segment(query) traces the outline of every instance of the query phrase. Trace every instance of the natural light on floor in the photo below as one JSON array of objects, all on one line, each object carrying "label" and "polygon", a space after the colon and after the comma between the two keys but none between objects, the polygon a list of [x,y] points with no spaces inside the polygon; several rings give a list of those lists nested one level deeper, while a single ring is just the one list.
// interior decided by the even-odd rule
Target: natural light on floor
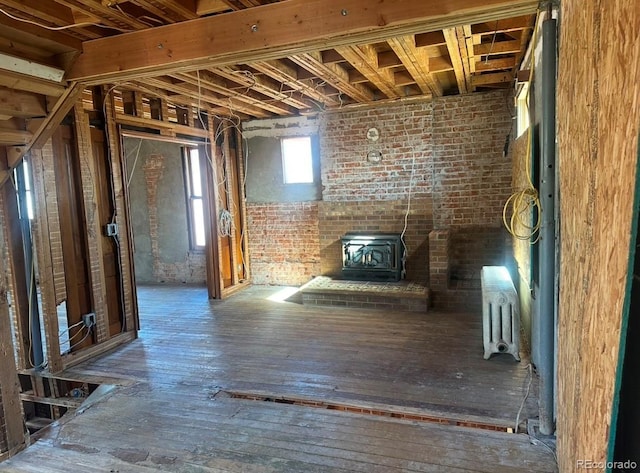
[{"label": "natural light on floor", "polygon": [[288,298],[289,298],[298,292],[299,288],[297,287],[285,287],[267,298],[268,300],[276,302],[286,302]]}]

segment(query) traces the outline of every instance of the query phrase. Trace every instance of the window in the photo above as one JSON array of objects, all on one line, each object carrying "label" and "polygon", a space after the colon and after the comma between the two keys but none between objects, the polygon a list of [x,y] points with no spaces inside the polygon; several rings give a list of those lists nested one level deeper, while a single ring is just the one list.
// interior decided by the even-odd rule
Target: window
[{"label": "window", "polygon": [[201,172],[199,154],[198,149],[194,147],[184,147],[184,152],[186,184],[187,199],[189,208],[189,219],[191,243],[192,248],[203,248],[205,244],[204,211],[203,205]]},{"label": "window", "polygon": [[282,138],[281,143],[283,168],[284,184],[314,183],[313,172],[313,166],[311,144],[311,137],[307,136],[306,137]]},{"label": "window", "polygon": [[523,86],[517,95],[516,106],[517,104],[517,137],[520,137],[528,128],[530,124],[529,113],[530,115],[529,106],[529,82],[523,84]]}]

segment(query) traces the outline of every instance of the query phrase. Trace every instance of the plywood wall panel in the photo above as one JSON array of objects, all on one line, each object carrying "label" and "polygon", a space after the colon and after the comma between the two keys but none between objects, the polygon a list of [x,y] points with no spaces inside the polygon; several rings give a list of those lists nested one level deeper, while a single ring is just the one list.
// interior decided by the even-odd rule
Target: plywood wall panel
[{"label": "plywood wall panel", "polygon": [[561,282],[559,307],[558,400],[558,419],[557,428],[560,471],[575,471],[578,460],[605,461],[610,429],[629,253],[633,195],[636,180],[638,135],[640,120],[640,50],[637,39],[640,35],[640,11],[636,0],[620,0],[614,3],[602,0],[564,0],[562,4],[562,30],[560,38],[558,97],[558,137],[561,202]]}]

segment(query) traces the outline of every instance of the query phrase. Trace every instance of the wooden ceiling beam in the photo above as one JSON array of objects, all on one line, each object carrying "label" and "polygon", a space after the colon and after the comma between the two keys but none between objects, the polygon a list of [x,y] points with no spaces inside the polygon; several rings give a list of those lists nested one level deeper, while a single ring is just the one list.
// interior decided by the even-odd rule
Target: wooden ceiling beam
[{"label": "wooden ceiling beam", "polygon": [[44,97],[30,93],[19,92],[5,87],[0,87],[0,115],[15,117],[28,118],[43,117],[47,115]]},{"label": "wooden ceiling beam", "polygon": [[[216,66],[267,60],[350,44],[364,44],[385,40],[391,37],[449,28],[457,25],[491,21],[535,12],[538,0],[457,0],[453,6],[447,2],[418,2],[407,0],[379,3],[372,7],[369,0],[289,0],[259,7],[191,20],[189,28],[176,24],[88,41],[83,44],[84,51],[71,70],[69,79],[98,83],[118,79],[132,79],[179,70],[194,70]],[[70,0],[55,0],[62,3]]]},{"label": "wooden ceiling beam", "polygon": [[454,70],[458,87],[459,93],[464,94],[471,92],[473,87],[470,79],[471,75],[468,58],[467,49],[463,27],[444,28],[443,32],[446,42],[447,48]]},{"label": "wooden ceiling beam", "polygon": [[[171,95],[165,90],[145,83],[144,85],[130,82],[121,90],[131,90],[139,93],[145,96],[152,96],[156,98],[159,98],[167,103],[180,108],[194,107],[194,109],[200,108],[209,111],[214,108],[221,107],[219,103],[212,103],[208,101],[206,97],[195,98],[190,95],[189,96],[176,94],[175,95]],[[227,107],[223,107],[225,115],[232,114],[232,110]]]},{"label": "wooden ceiling beam", "polygon": [[245,71],[235,66],[223,66],[223,67],[212,69],[214,73],[229,80],[233,81],[241,85],[252,89],[262,94],[282,102],[288,105],[296,108],[300,110],[304,110],[314,106],[310,102],[293,98],[292,94],[281,91],[282,87],[276,82],[260,75],[253,74],[249,71]]},{"label": "wooden ceiling beam", "polygon": [[516,64],[516,57],[506,57],[508,58],[493,59],[477,61],[476,60],[475,67],[476,72],[482,72],[499,70],[508,69],[512,69]]},{"label": "wooden ceiling beam", "polygon": [[491,22],[486,22],[472,25],[471,28],[474,35],[478,34],[483,35],[505,32],[521,30],[528,28],[533,28],[535,19],[535,17],[531,15],[526,15],[517,17],[508,18]]},{"label": "wooden ceiling beam", "polygon": [[115,8],[111,8],[105,5],[101,1],[91,0],[52,0],[68,8],[73,12],[80,13],[88,18],[93,18],[96,22],[104,25],[131,32],[149,28],[147,24],[131,16],[125,14]]},{"label": "wooden ceiling beam", "polygon": [[454,70],[453,66],[449,57],[444,57],[438,56],[440,57],[429,57],[429,70],[431,73],[435,73],[449,71]]},{"label": "wooden ceiling beam", "polygon": [[75,21],[72,10],[68,7],[51,2],[47,2],[40,0],[2,0],[2,4],[31,17],[39,19],[57,26],[73,24]]},{"label": "wooden ceiling beam", "polygon": [[328,106],[336,106],[340,103],[330,96],[324,93],[324,87],[317,86],[310,82],[304,82],[299,80],[296,69],[288,66],[281,61],[274,60],[272,61],[263,61],[250,64],[252,68],[272,78],[305,95],[318,103]]},{"label": "wooden ceiling beam", "polygon": [[197,12],[197,0],[162,0],[161,4],[169,10],[180,16],[182,19],[189,20],[198,18],[199,16]]},{"label": "wooden ceiling beam", "polygon": [[389,69],[380,69],[378,65],[378,55],[375,49],[370,45],[354,45],[350,46],[341,46],[335,49],[342,56],[357,70],[361,73],[388,98],[400,98],[405,94],[395,86],[393,74]]},{"label": "wooden ceiling beam", "polygon": [[397,55],[393,50],[389,51],[386,51],[378,53],[378,68],[390,68],[399,66],[403,66],[403,63]]},{"label": "wooden ceiling beam", "polygon": [[0,71],[0,86],[2,86],[21,91],[36,93],[56,97],[60,96],[65,92],[65,87],[59,83],[8,71]]},{"label": "wooden ceiling beam", "polygon": [[514,54],[520,52],[522,45],[520,40],[514,40],[510,41],[490,42],[480,44],[475,46],[475,52],[476,56],[494,55],[503,54]]},{"label": "wooden ceiling beam", "polygon": [[189,8],[168,0],[160,2],[156,0],[128,0],[133,4],[137,5],[145,10],[161,19],[167,24],[187,20],[198,18],[198,16],[195,12],[195,4],[191,3],[194,9],[192,12]]},{"label": "wooden ceiling beam", "polygon": [[331,63],[337,63],[346,62],[346,59],[342,56],[334,49],[327,50],[321,51],[322,60],[324,64]]},{"label": "wooden ceiling beam", "polygon": [[405,86],[415,84],[415,80],[411,74],[409,72],[405,71],[394,72],[394,79],[397,86]]},{"label": "wooden ceiling beam", "polygon": [[219,78],[207,71],[201,71],[198,73],[178,73],[171,76],[177,79],[193,85],[199,88],[203,88],[211,91],[217,94],[235,99],[248,105],[257,107],[278,115],[292,115],[296,110],[287,105],[280,105],[275,103],[271,103],[265,100],[265,97],[259,95],[247,88],[241,91],[235,90],[227,84],[225,80]]},{"label": "wooden ceiling beam", "polygon": [[374,100],[374,94],[370,89],[361,84],[353,84],[349,82],[349,77],[348,73],[344,68],[337,64],[323,64],[320,53],[318,52],[311,52],[289,57],[290,60],[309,71],[315,76],[324,81],[344,94],[359,102],[369,102]]},{"label": "wooden ceiling beam", "polygon": [[443,91],[442,86],[436,77],[429,71],[429,58],[425,50],[417,47],[416,48],[414,36],[405,36],[390,39],[388,43],[392,49],[402,62],[409,73],[413,78],[423,94],[435,96],[443,96]]},{"label": "wooden ceiling beam", "polygon": [[[0,24],[5,28],[3,32],[6,36],[7,29],[10,29],[29,39],[29,44],[51,51],[51,55],[74,50],[82,51],[82,41],[62,31],[53,31],[27,23],[15,20],[4,15],[0,15]],[[11,37],[15,38],[16,34],[12,32]]]},{"label": "wooden ceiling beam", "polygon": [[42,148],[51,137],[59,125],[76,103],[78,99],[82,95],[83,87],[76,83],[72,83],[56,101],[48,115],[42,120],[38,124],[36,131],[32,133],[30,139],[18,146],[12,146],[7,148],[7,157],[9,163],[13,163],[12,167],[15,167],[29,150],[33,148]]},{"label": "wooden ceiling beam", "polygon": [[514,75],[510,72],[501,72],[497,73],[494,73],[477,75],[472,78],[474,86],[483,86],[491,84],[500,84],[510,82],[514,80]]},{"label": "wooden ceiling beam", "polygon": [[197,4],[196,11],[198,16],[202,16],[206,15],[219,13],[230,10],[232,8],[222,0],[197,0]]},{"label": "wooden ceiling beam", "polygon": [[32,138],[32,133],[27,131],[10,129],[0,127],[0,145],[9,146],[22,146],[27,144]]},{"label": "wooden ceiling beam", "polygon": [[229,108],[231,111],[236,110],[257,118],[266,118],[271,116],[271,114],[254,105],[248,105],[232,97],[217,95],[201,87],[199,91],[197,86],[186,83],[175,83],[165,78],[146,78],[144,83],[160,89],[167,90],[182,95],[191,97],[196,102],[199,96],[202,101]]},{"label": "wooden ceiling beam", "polygon": [[360,84],[365,83],[370,81],[362,74],[362,73],[355,69],[353,69],[348,71],[349,77],[349,82],[353,84]]},{"label": "wooden ceiling beam", "polygon": [[446,41],[444,35],[442,31],[433,31],[431,32],[421,33],[415,35],[415,43],[416,47],[423,47],[442,46],[446,45]]}]

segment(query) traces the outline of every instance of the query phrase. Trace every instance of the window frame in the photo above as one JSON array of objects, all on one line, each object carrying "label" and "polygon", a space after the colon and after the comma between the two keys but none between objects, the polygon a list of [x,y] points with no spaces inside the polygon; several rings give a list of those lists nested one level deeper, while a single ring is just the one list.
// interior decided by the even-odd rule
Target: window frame
[{"label": "window frame", "polygon": [[[280,137],[281,160],[282,168],[282,181],[285,186],[289,186],[315,184],[316,180],[314,165],[313,137],[310,135],[300,135],[298,136],[288,136]],[[299,140],[302,139],[306,139],[308,143],[308,169],[305,169],[305,174],[310,175],[311,180],[299,181],[287,181],[287,156],[285,153],[285,142],[289,140]]]},{"label": "window frame", "polygon": [[193,204],[197,201],[201,202],[202,214],[202,226],[204,230],[204,191],[202,181],[200,184],[200,195],[196,194],[194,188],[194,179],[192,167],[192,151],[195,151],[198,157],[198,168],[202,178],[202,171],[200,157],[200,150],[198,146],[184,145],[182,148],[185,185],[185,193],[187,208],[187,216],[190,247],[191,251],[204,251],[206,247],[206,232],[203,236],[204,240],[203,244],[199,244],[197,238],[197,225],[196,212]]}]

